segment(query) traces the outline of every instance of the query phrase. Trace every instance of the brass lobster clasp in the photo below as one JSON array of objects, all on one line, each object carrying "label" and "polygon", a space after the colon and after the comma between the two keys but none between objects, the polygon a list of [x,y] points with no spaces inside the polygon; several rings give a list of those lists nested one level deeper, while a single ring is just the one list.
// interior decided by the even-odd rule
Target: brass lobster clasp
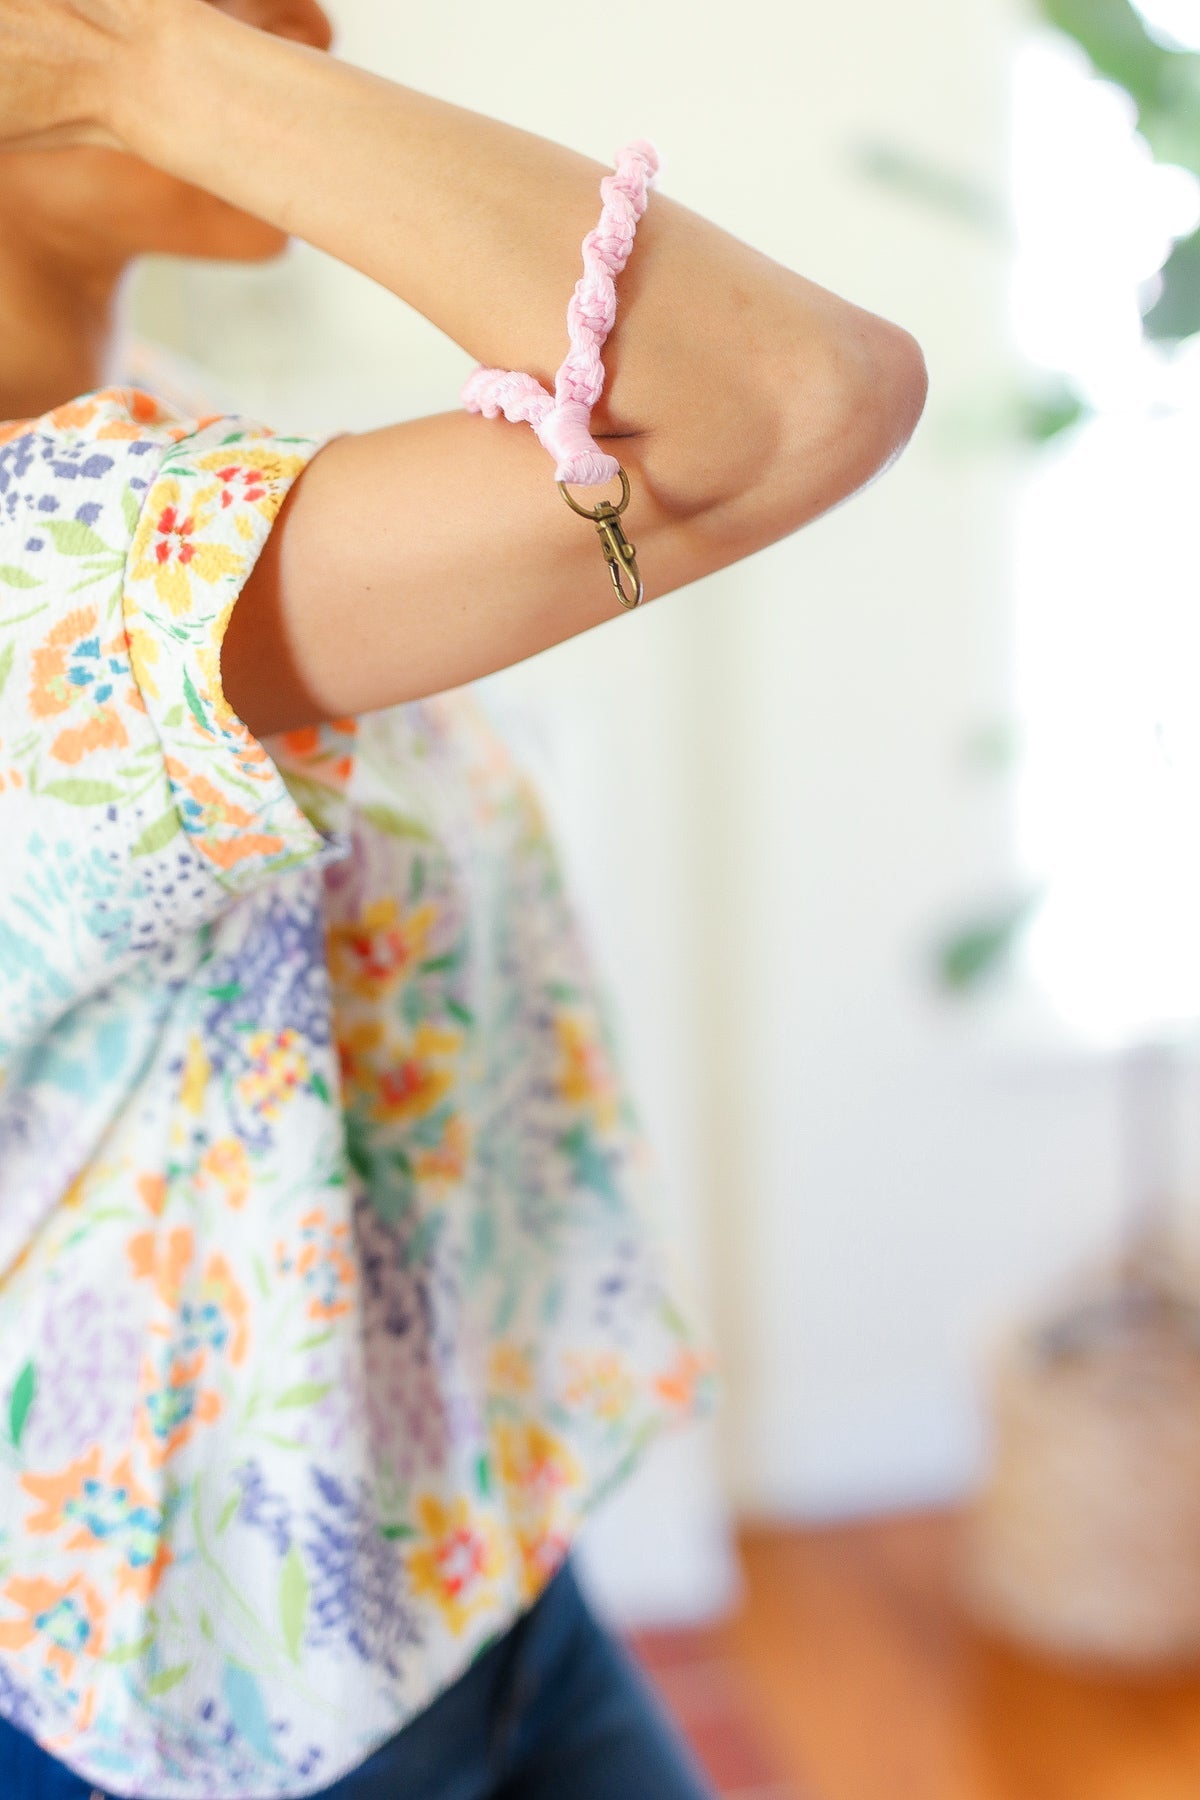
[{"label": "brass lobster clasp", "polygon": [[[619,519],[630,499],[630,485],[624,468],[618,469],[622,492],[619,503],[603,500],[593,509],[581,507],[570,495],[564,482],[557,482],[560,493],[571,509],[595,525],[617,600],[624,608],[631,609],[641,603],[644,593],[644,586],[637,566],[635,548],[626,538]],[[632,585],[632,598],[627,593],[625,584],[626,578]]]}]

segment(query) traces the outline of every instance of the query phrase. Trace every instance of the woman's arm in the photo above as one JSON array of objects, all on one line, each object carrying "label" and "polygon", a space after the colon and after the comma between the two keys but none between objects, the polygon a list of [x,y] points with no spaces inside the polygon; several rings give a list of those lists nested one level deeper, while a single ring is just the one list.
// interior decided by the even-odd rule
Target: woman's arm
[{"label": "woman's arm", "polygon": [[[532,135],[391,83],[250,27],[202,0],[72,0],[99,38],[86,82],[86,129],[299,235],[390,287],[486,365],[528,369],[549,386],[565,348],[565,306],[579,272],[579,242],[598,217],[601,165]],[[547,456],[526,428],[454,413],[334,442],[300,479],[232,622],[224,662],[229,699],[259,732],[415,697],[504,666],[612,615],[611,592],[592,530],[561,505]],[[607,387],[592,423],[629,470],[636,497],[625,519],[651,596],[684,585],[789,533],[858,488],[900,449],[917,421],[925,393],[922,358],[909,336],[789,271],[663,196],[654,194],[619,289],[618,322],[606,349]],[[47,0],[0,0],[11,11]]]}]

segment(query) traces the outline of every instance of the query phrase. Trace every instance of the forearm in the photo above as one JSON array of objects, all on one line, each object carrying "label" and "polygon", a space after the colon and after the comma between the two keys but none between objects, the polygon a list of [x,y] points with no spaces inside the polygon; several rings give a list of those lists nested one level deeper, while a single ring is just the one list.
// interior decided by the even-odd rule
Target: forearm
[{"label": "forearm", "polygon": [[[485,365],[526,368],[548,385],[565,349],[564,307],[579,272],[579,243],[597,219],[602,166],[558,145],[240,25],[200,0],[158,0],[148,13],[149,35],[123,47],[110,124],[127,149],[304,238],[391,288]],[[656,194],[621,282],[618,322],[606,353],[607,385],[593,422],[598,434],[663,433],[690,450],[663,470],[665,480],[713,489],[691,494],[696,505],[721,496],[730,479],[726,440],[752,459],[773,418],[771,397],[781,382],[812,380],[812,406],[824,405],[823,384],[869,361],[872,331],[880,323]]]}]

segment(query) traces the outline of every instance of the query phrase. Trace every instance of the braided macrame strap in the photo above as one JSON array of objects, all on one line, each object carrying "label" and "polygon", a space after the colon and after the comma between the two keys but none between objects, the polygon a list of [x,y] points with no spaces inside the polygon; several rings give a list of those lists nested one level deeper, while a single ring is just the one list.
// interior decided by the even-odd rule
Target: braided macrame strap
[{"label": "braided macrame strap", "polygon": [[[639,604],[643,594],[632,547],[624,538],[618,519],[629,499],[629,480],[617,460],[600,449],[590,431],[591,413],[603,390],[605,375],[601,352],[617,317],[615,280],[625,267],[659,167],[658,152],[648,140],[636,140],[617,153],[614,172],[601,180],[602,212],[598,224],[584,239],[582,249],[584,268],[567,309],[569,352],[558,370],[552,395],[531,374],[479,367],[470,375],[460,394],[466,410],[530,425],[555,462],[555,477],[568,504],[595,524],[618,599],[626,606]],[[592,511],[578,506],[565,491],[567,485],[596,486],[620,478],[623,494],[618,506],[604,500]],[[627,598],[620,577],[629,573],[635,584],[635,598]]]}]

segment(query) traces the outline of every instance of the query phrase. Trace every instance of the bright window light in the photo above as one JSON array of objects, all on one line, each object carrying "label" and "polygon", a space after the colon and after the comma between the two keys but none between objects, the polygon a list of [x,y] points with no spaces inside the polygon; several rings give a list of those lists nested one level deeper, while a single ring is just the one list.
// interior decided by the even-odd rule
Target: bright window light
[{"label": "bright window light", "polygon": [[[1019,346],[1030,362],[1066,373],[1095,407],[1098,416],[1041,454],[1020,498],[1016,530],[1016,698],[1023,748],[1017,808],[1020,858],[1030,874],[1047,883],[1047,897],[1027,940],[1027,966],[1061,1022],[1088,1044],[1116,1046],[1200,1021],[1200,354],[1171,358],[1140,341],[1138,289],[1159,267],[1174,235],[1190,230],[1200,216],[1200,190],[1190,174],[1154,166],[1119,90],[1089,78],[1086,62],[1058,40],[1037,40],[1019,57],[1015,83],[1014,178],[1018,241],[1012,308]],[[1195,0],[1156,0],[1142,9],[1162,29],[1183,10],[1200,29]]]}]

